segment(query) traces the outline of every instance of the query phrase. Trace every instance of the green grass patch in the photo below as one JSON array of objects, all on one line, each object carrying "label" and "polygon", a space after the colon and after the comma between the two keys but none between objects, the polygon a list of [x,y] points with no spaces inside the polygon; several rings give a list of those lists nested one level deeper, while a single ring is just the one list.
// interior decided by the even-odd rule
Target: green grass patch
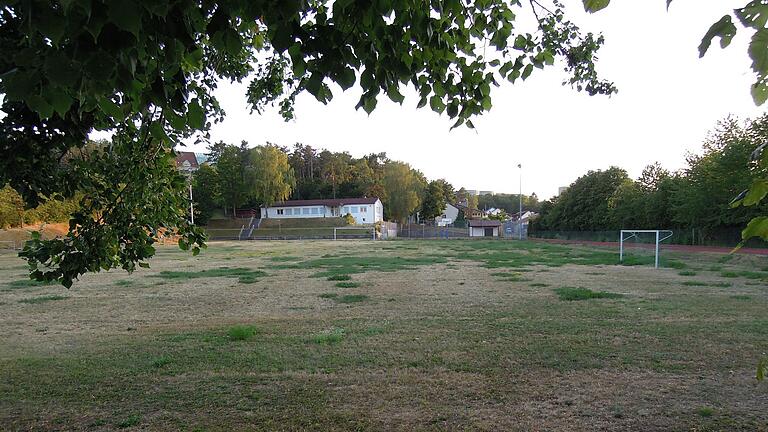
[{"label": "green grass patch", "polygon": [[335,298],[335,300],[339,303],[348,304],[362,302],[368,300],[368,296],[364,295],[346,295]]},{"label": "green grass patch", "polygon": [[730,296],[731,299],[743,301],[750,300],[751,298],[751,296],[745,295],[734,295]]},{"label": "green grass patch", "polygon": [[686,271],[682,271],[678,272],[678,275],[683,276],[696,276],[697,274],[697,272],[690,270],[684,270]]},{"label": "green grass patch", "polygon": [[730,278],[735,278],[739,276],[739,274],[735,272],[731,271],[721,271],[720,274],[721,277]]},{"label": "green grass patch", "polygon": [[154,368],[161,368],[169,364],[172,360],[170,357],[166,356],[160,356],[160,357],[153,358],[151,363]]},{"label": "green grass patch", "polygon": [[244,278],[244,283],[252,283],[256,278],[267,276],[264,271],[238,267],[236,268],[222,267],[217,269],[194,271],[189,272],[181,271],[163,271],[150,277],[160,278],[168,280],[187,280],[201,278],[215,278],[219,277]]},{"label": "green grass patch", "polygon": [[548,287],[551,285],[544,283],[533,283],[529,285],[532,287]]},{"label": "green grass patch", "polygon": [[347,275],[372,271],[393,272],[407,270],[413,270],[420,266],[425,266],[446,263],[448,258],[440,256],[431,256],[430,255],[415,257],[391,257],[387,256],[367,257],[333,257],[310,260],[295,264],[288,265],[276,266],[277,268],[290,269],[323,269],[311,276],[328,278],[339,275],[346,274]]},{"label": "green grass patch", "polygon": [[682,285],[689,286],[705,286],[709,285],[705,282],[699,281],[686,281],[682,282]]},{"label": "green grass patch", "polygon": [[352,279],[351,275],[347,274],[335,274],[330,276],[326,279],[329,281],[347,281]]},{"label": "green grass patch", "polygon": [[133,280],[123,279],[124,280],[119,280],[114,283],[115,286],[125,287],[129,287],[137,285],[137,282]]},{"label": "green grass patch", "polygon": [[270,261],[275,262],[284,262],[297,261],[301,259],[300,257],[292,256],[274,256],[269,258]]},{"label": "green grass patch", "polygon": [[337,282],[334,286],[341,288],[356,288],[361,286],[361,283],[357,282]]},{"label": "green grass patch", "polygon": [[365,329],[364,329],[362,333],[365,336],[373,336],[377,335],[382,334],[385,332],[384,328],[380,327],[369,327]]},{"label": "green grass patch", "polygon": [[574,301],[594,299],[614,299],[623,297],[622,294],[608,292],[602,291],[596,292],[586,288],[562,287],[554,290],[560,299],[564,301]]},{"label": "green grass patch", "polygon": [[321,344],[330,345],[338,343],[342,341],[345,336],[345,331],[341,328],[333,328],[316,334],[312,337],[312,341],[317,344]]},{"label": "green grass patch", "polygon": [[22,299],[18,301],[20,303],[29,304],[33,304],[46,303],[44,302],[63,300],[68,298],[67,296],[55,295],[48,295],[44,296],[29,298]]},{"label": "green grass patch", "polygon": [[227,332],[229,338],[234,341],[241,341],[249,339],[255,335],[257,331],[255,327],[246,325],[237,325],[230,328]]},{"label": "green grass patch", "polygon": [[702,417],[709,418],[707,417],[712,417],[714,413],[713,409],[709,407],[702,407],[697,410],[697,414]]},{"label": "green grass patch", "polygon": [[328,299],[334,299],[338,297],[338,294],[334,293],[323,293],[318,296],[319,298]]},{"label": "green grass patch", "polygon": [[714,282],[709,284],[709,285],[715,287],[731,287],[733,284],[729,282]]},{"label": "green grass patch", "polygon": [[260,279],[251,275],[243,275],[245,276],[240,276],[238,279],[238,283],[243,284],[252,284],[258,282]]},{"label": "green grass patch", "polygon": [[20,280],[13,281],[5,284],[6,287],[10,289],[16,289],[36,287],[49,286],[59,283],[55,281],[44,281],[42,282],[30,279],[22,279]]},{"label": "green grass patch", "polygon": [[121,429],[123,429],[139,425],[141,421],[142,417],[138,414],[134,414],[116,423],[116,426]]},{"label": "green grass patch", "polygon": [[767,272],[747,271],[738,272],[739,275],[748,279],[759,280],[764,280],[768,281],[768,274]]}]

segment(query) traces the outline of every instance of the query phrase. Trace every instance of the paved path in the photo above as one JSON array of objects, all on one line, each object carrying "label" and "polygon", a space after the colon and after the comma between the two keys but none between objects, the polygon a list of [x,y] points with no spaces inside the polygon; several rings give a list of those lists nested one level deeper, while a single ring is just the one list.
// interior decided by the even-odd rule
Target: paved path
[{"label": "paved path", "polygon": [[[710,246],[687,245],[669,244],[662,244],[663,250],[669,250],[687,252],[706,252],[726,254],[732,252],[733,248],[728,247]],[[580,244],[598,246],[614,247],[618,249],[620,243],[616,242],[605,242],[578,240],[546,239],[530,238],[530,240],[550,243],[569,244]],[[756,248],[740,248],[736,253],[759,255],[768,255],[768,248],[764,249]],[[656,246],[653,244],[635,243],[631,243],[629,247],[640,247],[652,249]]]}]

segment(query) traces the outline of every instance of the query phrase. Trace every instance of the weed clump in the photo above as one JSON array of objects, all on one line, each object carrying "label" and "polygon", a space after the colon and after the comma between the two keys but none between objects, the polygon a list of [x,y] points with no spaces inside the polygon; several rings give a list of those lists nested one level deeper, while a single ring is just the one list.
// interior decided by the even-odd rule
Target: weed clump
[{"label": "weed clump", "polygon": [[19,303],[30,304],[36,304],[43,303],[51,301],[63,300],[69,297],[58,295],[48,295],[46,296],[28,298],[22,299],[18,301]]},{"label": "weed clump", "polygon": [[230,328],[227,333],[230,339],[234,341],[241,341],[246,340],[252,337],[256,334],[256,328],[252,326],[242,325],[237,325]]},{"label": "weed clump", "polygon": [[342,341],[345,335],[344,329],[340,328],[333,328],[328,330],[321,332],[313,336],[312,340],[314,343],[321,344],[331,345]]},{"label": "weed clump", "polygon": [[566,301],[574,301],[594,299],[614,299],[623,297],[622,294],[608,292],[602,291],[596,292],[586,288],[562,287],[554,290],[561,300]]},{"label": "weed clump", "polygon": [[351,280],[351,275],[347,274],[335,274],[330,276],[326,279],[329,281],[346,281]]},{"label": "weed clump", "polygon": [[362,285],[358,282],[339,282],[335,284],[336,287],[343,288],[356,288],[361,286]]}]

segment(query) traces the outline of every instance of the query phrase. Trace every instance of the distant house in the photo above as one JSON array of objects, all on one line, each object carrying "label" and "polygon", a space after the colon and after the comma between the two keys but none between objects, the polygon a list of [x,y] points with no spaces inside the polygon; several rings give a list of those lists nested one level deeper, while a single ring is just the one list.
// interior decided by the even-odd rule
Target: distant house
[{"label": "distant house", "polygon": [[437,226],[447,226],[452,224],[457,218],[459,213],[459,208],[449,203],[447,203],[441,215],[435,218],[435,222]]},{"label": "distant house", "polygon": [[176,166],[178,170],[187,173],[191,173],[199,169],[199,164],[195,153],[191,152],[177,152],[176,159]]},{"label": "distant house", "polygon": [[501,228],[502,224],[500,221],[492,220],[468,220],[469,237],[501,237]]},{"label": "distant house", "polygon": [[291,218],[315,218],[342,217],[349,214],[355,219],[355,224],[372,224],[383,221],[383,206],[380,200],[375,198],[354,198],[332,199],[302,200],[294,200],[279,202],[261,209],[262,218],[286,219]]},{"label": "distant house", "polygon": [[459,210],[463,211],[466,219],[474,219],[481,218],[485,216],[484,212],[478,209],[470,209],[466,204],[458,203],[457,202],[456,206]]},{"label": "distant house", "polygon": [[488,209],[486,209],[485,213],[489,216],[496,216],[504,212],[504,211],[505,210],[492,207]]}]

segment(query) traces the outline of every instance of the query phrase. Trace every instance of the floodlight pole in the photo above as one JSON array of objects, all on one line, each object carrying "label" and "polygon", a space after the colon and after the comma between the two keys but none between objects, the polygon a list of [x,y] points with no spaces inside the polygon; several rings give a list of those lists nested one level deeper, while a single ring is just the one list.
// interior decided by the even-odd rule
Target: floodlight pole
[{"label": "floodlight pole", "polygon": [[655,255],[655,268],[659,268],[659,254],[660,242],[659,240],[660,236],[660,232],[656,230],[656,234]]},{"label": "floodlight pole", "polygon": [[190,206],[190,210],[191,224],[193,225],[195,224],[194,219],[193,197],[192,192],[192,184],[191,177],[190,175],[189,192]]},{"label": "floodlight pole", "polygon": [[519,176],[519,215],[518,219],[519,231],[519,240],[522,240],[522,171],[521,164],[518,164],[518,168],[520,169]]}]

